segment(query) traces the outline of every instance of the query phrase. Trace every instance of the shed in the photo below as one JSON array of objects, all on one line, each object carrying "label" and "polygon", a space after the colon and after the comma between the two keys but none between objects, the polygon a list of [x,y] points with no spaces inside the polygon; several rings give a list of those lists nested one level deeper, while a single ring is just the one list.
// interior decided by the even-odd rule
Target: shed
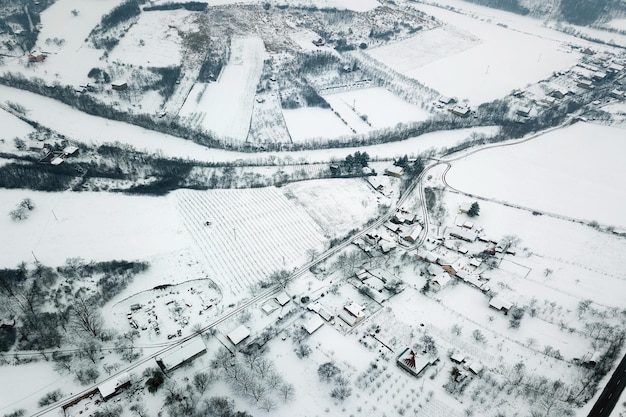
[{"label": "shed", "polygon": [[113,82],[111,85],[112,89],[118,91],[126,90],[128,87],[128,86],[127,82],[123,81],[116,81],[118,82]]},{"label": "shed", "polygon": [[391,176],[399,178],[403,176],[404,174],[404,168],[399,166],[393,165],[391,165],[385,169],[385,175]]},{"label": "shed", "polygon": [[63,151],[63,154],[66,156],[72,156],[76,154],[78,152],[79,148],[75,146],[66,146]]},{"label": "shed", "polygon": [[159,357],[156,358],[156,362],[164,372],[170,372],[191,361],[205,353],[206,353],[206,346],[201,337],[195,337],[186,342],[176,346]]},{"label": "shed", "polygon": [[129,373],[125,372],[108,380],[102,383],[98,386],[98,390],[100,394],[105,401],[117,394],[119,394],[121,390],[131,385]]},{"label": "shed", "polygon": [[530,107],[521,107],[516,110],[516,114],[523,117],[527,117],[530,115],[531,109]]},{"label": "shed", "polygon": [[584,89],[589,90],[593,89],[594,87],[593,82],[590,80],[582,79],[577,82],[577,86]]},{"label": "shed", "polygon": [[246,326],[242,325],[240,325],[229,333],[227,336],[230,341],[236,346],[248,337],[251,335],[250,331]]},{"label": "shed", "polygon": [[64,161],[64,159],[62,157],[58,156],[52,159],[50,163],[55,166],[62,164]]},{"label": "shed", "polygon": [[454,352],[450,357],[451,360],[455,363],[460,364],[465,360],[465,356],[458,352]]},{"label": "shed", "polygon": [[468,202],[464,202],[459,205],[459,212],[462,213],[466,213],[470,211],[471,207],[472,204]]}]

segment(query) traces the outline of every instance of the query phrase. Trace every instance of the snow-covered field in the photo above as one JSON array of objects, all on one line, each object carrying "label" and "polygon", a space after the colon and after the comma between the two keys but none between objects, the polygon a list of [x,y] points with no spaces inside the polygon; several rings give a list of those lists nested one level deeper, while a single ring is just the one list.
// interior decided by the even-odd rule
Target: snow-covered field
[{"label": "snow-covered field", "polygon": [[[94,261],[118,259],[143,259],[181,249],[189,246],[184,230],[179,224],[175,209],[169,205],[167,199],[152,197],[132,197],[119,194],[97,193],[74,193],[70,192],[50,193],[21,190],[0,190],[0,228],[2,232],[0,265],[4,267],[14,267],[22,261],[30,262],[36,259],[46,265],[55,266],[62,265],[67,258],[78,257]],[[26,197],[30,197],[36,206],[27,219],[17,222],[11,220],[8,214]]]},{"label": "snow-covered field", "polygon": [[317,180],[296,182],[283,187],[286,196],[291,198],[305,209],[308,213],[317,223],[328,237],[342,237],[351,230],[360,227],[370,219],[378,214],[377,193],[362,179],[334,179],[332,180]]},{"label": "snow-covered field", "polygon": [[263,41],[259,38],[234,38],[231,42],[231,54],[229,63],[225,66],[216,83],[199,83],[195,85],[180,111],[179,115],[188,118],[193,124],[215,133],[218,137],[240,143],[245,141],[248,134],[254,102],[255,90],[261,74],[265,52]]},{"label": "snow-covered field", "polygon": [[394,127],[399,123],[405,123],[423,121],[429,117],[429,113],[419,107],[406,102],[386,89],[379,87],[360,89],[327,95],[323,97],[348,125],[358,133],[380,128]]},{"label": "snow-covered field", "polygon": [[180,190],[169,195],[178,210],[181,220],[198,250],[206,265],[207,274],[225,293],[238,296],[246,295],[249,289],[260,281],[265,280],[273,273],[281,269],[291,270],[307,260],[307,251],[311,249],[321,251],[324,246],[325,239],[321,231],[305,210],[287,199],[279,189],[271,187],[261,189],[200,191]]},{"label": "snow-covered field", "polygon": [[482,151],[454,163],[447,177],[450,185],[464,191],[487,197],[506,201],[526,207],[590,221],[595,220],[602,224],[626,227],[623,214],[626,209],[626,173],[623,162],[623,154],[626,149],[623,129],[584,123],[578,123],[572,126],[551,132],[531,141],[519,145]]},{"label": "snow-covered field", "polygon": [[[555,71],[568,68],[576,63],[580,55],[565,49],[561,42],[505,28],[432,6],[419,4],[415,7],[442,20],[447,24],[458,28],[481,40],[479,44],[446,56],[412,70],[399,59],[397,62],[405,75],[414,78],[445,95],[468,100],[470,104],[475,105],[505,96],[512,90],[543,79],[550,75]],[[433,36],[430,43],[421,48],[437,48],[440,42],[440,36]]]},{"label": "snow-covered field", "polygon": [[408,75],[419,68],[434,61],[459,53],[480,43],[480,39],[453,26],[444,25],[430,30],[421,31],[409,38],[367,50],[368,55],[399,72]]},{"label": "snow-covered field", "polygon": [[193,13],[183,10],[175,10],[171,11],[152,11],[142,13],[137,23],[131,27],[110,54],[111,60],[139,66],[154,67],[163,67],[180,65],[182,56],[181,49],[179,31],[186,26],[185,20]]},{"label": "snow-covered field", "polygon": [[4,110],[0,108],[0,126],[3,126],[0,130],[0,139],[5,140],[10,146],[14,145],[10,142],[17,137],[22,138],[35,130],[32,127],[23,121]]},{"label": "snow-covered field", "polygon": [[295,109],[284,109],[283,114],[290,136],[293,142],[305,142],[308,140],[316,139],[322,141],[329,139],[352,134],[352,130],[339,118],[330,110],[314,107],[306,107]]}]

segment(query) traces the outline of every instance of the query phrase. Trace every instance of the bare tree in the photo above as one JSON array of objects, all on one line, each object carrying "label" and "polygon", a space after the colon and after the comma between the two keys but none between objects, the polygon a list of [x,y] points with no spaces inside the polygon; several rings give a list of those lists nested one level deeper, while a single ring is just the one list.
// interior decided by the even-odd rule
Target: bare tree
[{"label": "bare tree", "polygon": [[262,400],[260,408],[265,411],[268,412],[272,411],[272,410],[276,409],[277,406],[275,402],[270,398],[266,398]]},{"label": "bare tree", "polygon": [[269,278],[271,282],[280,286],[284,289],[287,285],[290,279],[290,274],[288,271],[284,270],[278,270],[280,271],[276,271],[269,276]]},{"label": "bare tree", "polygon": [[293,385],[288,383],[283,383],[279,388],[279,390],[280,396],[285,403],[290,401],[294,399],[295,393],[295,389]]},{"label": "bare tree", "polygon": [[71,321],[77,329],[79,329],[96,338],[100,336],[103,330],[103,320],[94,303],[86,299],[82,295],[78,295],[75,299],[71,311]]},{"label": "bare tree", "polygon": [[193,384],[199,394],[203,394],[209,387],[213,381],[212,377],[209,373],[205,372],[199,372],[193,375]]}]

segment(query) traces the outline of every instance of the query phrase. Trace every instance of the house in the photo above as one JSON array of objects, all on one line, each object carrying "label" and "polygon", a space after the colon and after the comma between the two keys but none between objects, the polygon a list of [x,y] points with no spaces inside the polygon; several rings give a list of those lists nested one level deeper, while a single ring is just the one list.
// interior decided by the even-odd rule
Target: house
[{"label": "house", "polygon": [[561,99],[565,97],[566,94],[567,96],[567,90],[559,87],[557,87],[549,93],[550,96],[557,99]]},{"label": "house", "polygon": [[444,288],[449,284],[452,278],[449,274],[445,272],[441,272],[441,273],[431,280],[431,284],[434,291],[437,292],[441,291]]},{"label": "house", "polygon": [[195,337],[190,340],[173,348],[155,359],[160,368],[165,372],[170,372],[206,353],[206,346],[201,337]]},{"label": "house", "polygon": [[463,269],[456,270],[456,277],[460,278],[466,283],[474,286],[479,289],[483,290],[484,286],[485,286],[484,282],[480,281],[480,277],[472,272],[469,272]]},{"label": "house", "polygon": [[279,309],[279,307],[274,300],[269,300],[261,306],[262,309],[266,315],[269,315],[275,311]]},{"label": "house", "polygon": [[597,71],[592,74],[592,76],[593,80],[598,81],[603,81],[607,76],[608,75],[604,72],[600,71]]},{"label": "house", "polygon": [[428,358],[417,354],[411,349],[407,346],[397,358],[396,362],[398,366],[407,371],[412,375],[418,378],[428,367],[436,362],[436,358],[434,361],[429,360]]},{"label": "house", "polygon": [[467,369],[474,374],[477,375],[483,370],[483,366],[481,364],[477,362],[473,362],[467,366]]},{"label": "house", "polygon": [[529,117],[531,110],[531,108],[529,107],[521,107],[516,110],[516,114],[523,117]]},{"label": "house", "polygon": [[317,330],[324,325],[324,321],[320,315],[316,314],[312,314],[308,320],[302,326],[309,335],[313,334]]},{"label": "house", "polygon": [[417,220],[417,216],[415,214],[407,212],[408,211],[398,210],[394,215],[391,220],[393,222],[399,224],[412,224]]},{"label": "house", "polygon": [[42,152],[43,152],[47,145],[46,143],[38,141],[34,142],[31,142],[29,145],[29,150],[33,151]]},{"label": "house", "polygon": [[418,240],[420,235],[422,231],[422,227],[419,225],[415,225],[410,231],[403,236],[405,240],[414,243]]},{"label": "house", "polygon": [[320,47],[325,45],[325,42],[323,38],[318,38],[318,39],[313,41],[314,45],[318,47]]},{"label": "house", "polygon": [[450,358],[454,363],[461,364],[465,360],[465,356],[458,352],[451,354]]},{"label": "house", "polygon": [[625,92],[618,89],[614,89],[608,94],[613,98],[620,99],[620,100],[624,98],[625,94]]},{"label": "house", "polygon": [[383,224],[385,228],[386,228],[393,233],[398,233],[402,230],[401,226],[397,224],[390,221],[388,221]]},{"label": "house", "polygon": [[625,67],[622,65],[616,63],[612,63],[608,68],[609,71],[614,73],[621,72],[623,71]]},{"label": "house", "polygon": [[397,247],[397,243],[394,241],[390,241],[382,239],[379,242],[379,244],[380,248],[383,253],[389,253],[389,252]]},{"label": "house", "polygon": [[280,292],[274,299],[281,307],[286,305],[290,300],[290,298],[287,293],[283,291],[284,292]]},{"label": "house", "polygon": [[135,303],[137,304],[133,304],[130,306],[130,310],[132,311],[136,311],[142,309],[141,304]]},{"label": "house", "polygon": [[118,394],[125,388],[129,387],[131,385],[129,373],[125,372],[108,380],[102,383],[98,386],[98,390],[104,401],[105,401]]},{"label": "house", "polygon": [[249,329],[243,325],[240,325],[229,333],[226,337],[236,346],[244,340],[249,337],[251,333]]},{"label": "house", "polygon": [[477,268],[482,264],[482,260],[478,258],[472,258],[469,263],[470,266]]},{"label": "house", "polygon": [[461,105],[457,105],[457,106],[452,107],[449,111],[455,115],[461,117],[467,117],[469,116],[471,112],[469,107]]},{"label": "house", "polygon": [[470,221],[465,221],[462,225],[463,228],[470,229],[470,230],[474,228],[474,223]]},{"label": "house", "polygon": [[444,96],[443,96],[438,99],[438,102],[445,105],[453,104],[457,101],[455,99],[450,97]]},{"label": "house", "polygon": [[118,91],[126,90],[128,87],[128,86],[127,82],[123,81],[118,81],[111,84],[112,89]]},{"label": "house", "polygon": [[433,252],[424,250],[425,249],[419,248],[418,248],[416,252],[416,259],[431,263],[437,263],[438,259],[439,259],[439,255]]},{"label": "house", "polygon": [[555,104],[556,100],[554,97],[550,96],[547,96],[542,99],[543,103],[549,106]]},{"label": "house", "polygon": [[45,54],[36,52],[33,52],[28,54],[28,62],[41,62],[45,60],[47,56]]},{"label": "house", "polygon": [[14,327],[16,323],[15,319],[0,319],[0,329],[9,329]]},{"label": "house", "polygon": [[391,166],[385,169],[385,175],[392,176],[392,177],[401,178],[404,174],[404,168],[395,165],[391,165]]},{"label": "house", "polygon": [[593,50],[588,47],[584,48],[586,49],[581,50],[581,54],[582,53],[586,55],[591,55],[595,53]]},{"label": "house", "polygon": [[590,80],[584,79],[580,79],[579,81],[578,79],[577,86],[579,87],[588,90],[590,90],[594,88],[593,82]]},{"label": "house", "polygon": [[365,314],[363,311],[363,307],[358,304],[354,302],[350,302],[344,306],[344,309],[340,312],[338,316],[345,322],[352,327],[359,323],[365,318]]},{"label": "house", "polygon": [[450,237],[451,237],[463,240],[470,243],[475,241],[477,237],[476,233],[474,233],[464,228],[454,227],[449,232]]},{"label": "house", "polygon": [[317,301],[308,305],[307,304],[307,309],[316,313],[326,321],[331,323],[334,324],[334,316],[323,306],[318,302]]},{"label": "house", "polygon": [[497,297],[492,297],[489,303],[489,307],[499,311],[503,311],[506,315],[511,308],[513,304],[507,300]]}]

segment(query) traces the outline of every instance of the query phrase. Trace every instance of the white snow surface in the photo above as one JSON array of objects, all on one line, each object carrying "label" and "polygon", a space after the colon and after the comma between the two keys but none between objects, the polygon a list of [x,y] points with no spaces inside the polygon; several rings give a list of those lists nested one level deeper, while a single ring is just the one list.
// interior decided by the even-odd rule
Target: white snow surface
[{"label": "white snow surface", "polygon": [[488,149],[474,154],[454,163],[447,176],[450,185],[463,191],[520,205],[531,208],[590,221],[595,220],[603,224],[626,227],[626,220],[623,215],[626,210],[626,170],[623,163],[623,155],[626,150],[623,129],[584,123],[577,124],[548,133],[528,142],[510,147]]},{"label": "white snow surface", "polygon": [[[35,130],[29,125],[15,116],[0,108],[0,138],[8,142],[11,141],[16,137],[22,138]],[[11,142],[10,144],[12,147],[13,145]]]},{"label": "white snow surface", "polygon": [[[142,259],[188,246],[188,242],[172,207],[163,198],[103,193],[81,193],[65,192],[51,193],[22,190],[4,190],[0,191],[0,228],[2,235],[0,250],[3,254],[0,263],[3,267],[14,267],[22,261],[34,261],[34,257],[45,265],[56,266],[63,264],[69,257],[80,257],[87,260],[102,261],[116,259]],[[18,222],[12,221],[6,213],[12,210],[27,196],[35,203],[35,209],[29,212],[28,219]]]},{"label": "white snow surface", "polygon": [[313,139],[328,139],[353,134],[348,126],[329,109],[325,109],[316,107],[305,107],[296,109],[283,109],[283,115],[291,138],[294,143],[303,142]]},{"label": "white snow surface", "polygon": [[262,71],[265,52],[263,39],[250,37],[252,38],[234,38],[231,42],[231,54],[229,62],[223,69],[221,74],[216,82],[207,84],[199,83],[195,85],[180,111],[179,115],[189,118],[194,123],[207,130],[215,133],[218,137],[230,139],[236,142],[244,142],[248,135],[254,102],[255,91]]}]

